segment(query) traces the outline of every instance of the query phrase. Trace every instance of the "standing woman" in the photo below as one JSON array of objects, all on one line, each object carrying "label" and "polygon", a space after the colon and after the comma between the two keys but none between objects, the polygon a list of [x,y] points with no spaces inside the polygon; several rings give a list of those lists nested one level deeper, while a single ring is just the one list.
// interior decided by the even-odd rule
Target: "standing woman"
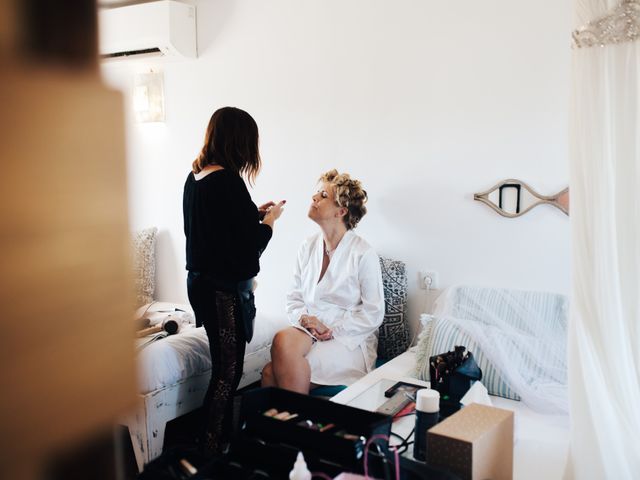
[{"label": "standing woman", "polygon": [[209,122],[203,148],[194,163],[184,186],[183,207],[186,242],[186,259],[188,296],[195,314],[197,326],[204,325],[209,340],[212,366],[212,375],[203,406],[205,420],[202,444],[204,454],[213,455],[221,453],[232,432],[232,415],[233,397],[241,378],[246,343],[251,339],[255,314],[252,289],[253,279],[259,271],[259,258],[271,238],[275,222],[281,214],[284,203],[269,202],[258,208],[253,202],[242,177],[253,183],[261,167],[258,144],[259,140],[257,123],[246,111],[226,106],[214,112]]}]

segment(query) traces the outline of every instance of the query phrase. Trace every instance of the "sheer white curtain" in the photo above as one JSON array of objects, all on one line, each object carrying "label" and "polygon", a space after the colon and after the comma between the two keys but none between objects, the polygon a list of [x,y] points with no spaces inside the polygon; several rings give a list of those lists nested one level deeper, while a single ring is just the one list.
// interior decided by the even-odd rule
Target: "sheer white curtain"
[{"label": "sheer white curtain", "polygon": [[[573,270],[573,296],[569,335],[569,377],[572,432],[567,477],[581,479],[640,479],[640,40],[633,35],[633,28],[640,29],[640,0],[574,0],[576,14],[575,25],[591,27],[576,37],[586,40],[582,48],[574,48],[571,156],[571,207]],[[604,18],[607,25],[593,23],[597,18]]]}]

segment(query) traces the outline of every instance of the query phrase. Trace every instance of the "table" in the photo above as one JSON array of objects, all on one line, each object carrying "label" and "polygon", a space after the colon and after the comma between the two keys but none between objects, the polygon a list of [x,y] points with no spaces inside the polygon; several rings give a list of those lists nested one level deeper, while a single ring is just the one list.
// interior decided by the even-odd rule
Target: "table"
[{"label": "table", "polygon": [[[430,383],[406,376],[413,365],[413,356],[399,356],[395,362],[390,362],[375,370],[359,380],[348,388],[331,398],[331,401],[370,411],[374,411],[389,399],[384,396],[385,391],[399,381],[403,381],[424,387],[429,388]],[[415,424],[415,415],[409,415],[395,420],[392,425],[392,432],[405,439],[410,435]],[[413,460],[413,449],[411,445],[403,455]],[[401,443],[400,439],[394,436],[390,440],[390,445],[397,445]],[[407,440],[412,440],[412,436]]]}]

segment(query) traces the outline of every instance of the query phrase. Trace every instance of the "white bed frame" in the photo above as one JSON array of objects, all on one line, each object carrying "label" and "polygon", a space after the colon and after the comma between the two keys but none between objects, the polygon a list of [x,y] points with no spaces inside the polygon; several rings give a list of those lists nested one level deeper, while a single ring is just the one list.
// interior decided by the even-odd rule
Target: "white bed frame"
[{"label": "white bed frame", "polygon": [[123,419],[123,423],[128,427],[138,468],[141,473],[145,464],[157,457],[162,453],[165,431],[167,422],[201,407],[209,383],[210,375],[210,370],[205,373],[182,380],[173,385],[138,396],[138,403],[134,412]]}]

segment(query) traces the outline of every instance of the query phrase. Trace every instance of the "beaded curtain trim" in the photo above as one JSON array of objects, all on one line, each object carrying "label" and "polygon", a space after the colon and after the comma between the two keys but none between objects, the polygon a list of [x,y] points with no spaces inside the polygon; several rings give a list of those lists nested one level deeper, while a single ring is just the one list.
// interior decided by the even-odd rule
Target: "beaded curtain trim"
[{"label": "beaded curtain trim", "polygon": [[623,0],[619,5],[612,9],[604,16],[590,22],[572,33],[573,43],[574,48],[584,48],[596,46],[604,47],[609,44],[616,44],[634,41],[640,39],[640,0]]}]

